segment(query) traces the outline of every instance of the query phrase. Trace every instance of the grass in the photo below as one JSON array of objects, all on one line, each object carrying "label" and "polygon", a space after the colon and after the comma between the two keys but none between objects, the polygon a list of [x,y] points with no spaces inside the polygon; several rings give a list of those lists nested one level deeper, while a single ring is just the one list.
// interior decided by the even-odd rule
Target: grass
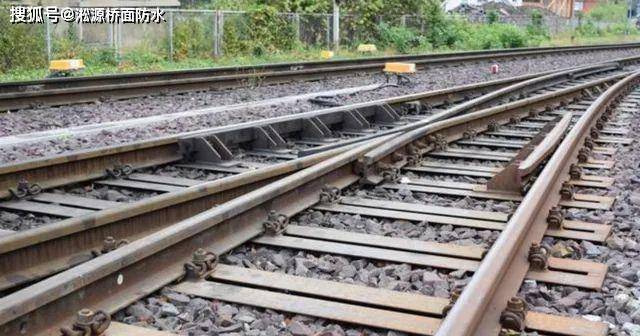
[{"label": "grass", "polygon": [[640,42],[640,36],[636,35],[626,35],[589,37],[573,36],[573,39],[571,34],[561,34],[556,36],[550,40],[544,42],[542,46],[556,46],[579,45],[603,44],[624,43]]},{"label": "grass", "polygon": [[[224,56],[217,59],[186,59],[173,62],[169,61],[159,61],[150,63],[130,61],[125,58],[118,66],[104,65],[87,65],[86,69],[79,75],[90,76],[108,74],[143,72],[152,71],[163,71],[226,66],[253,65],[282,62],[293,62],[322,60],[319,49],[308,49],[282,53],[277,53],[258,57],[250,56]],[[635,42],[640,41],[640,35],[628,35],[597,37],[573,37],[569,34],[562,34],[543,42],[542,46],[559,46]],[[49,73],[46,69],[17,69],[8,73],[0,73],[0,82],[35,80],[45,78]],[[392,49],[364,54],[349,50],[342,50],[334,59],[349,59],[399,54]],[[448,52],[453,51],[448,49],[431,51],[411,50],[410,53],[431,52]]]},{"label": "grass", "polygon": [[[162,61],[150,63],[132,62],[124,60],[118,66],[104,65],[91,65],[87,64],[85,69],[77,75],[90,76],[109,74],[175,70],[242,65],[256,65],[283,62],[294,62],[323,60],[320,56],[320,50],[305,50],[303,51],[294,51],[287,53],[280,53],[258,57],[252,56],[236,56],[230,57],[224,56],[217,59],[212,58],[206,59],[186,59],[173,62],[169,61]],[[47,69],[17,69],[8,73],[0,73],[0,82],[33,80],[45,78],[48,74]],[[361,57],[366,57],[388,55],[393,55],[393,50],[365,54],[349,51],[344,51],[332,59],[349,59]]]}]

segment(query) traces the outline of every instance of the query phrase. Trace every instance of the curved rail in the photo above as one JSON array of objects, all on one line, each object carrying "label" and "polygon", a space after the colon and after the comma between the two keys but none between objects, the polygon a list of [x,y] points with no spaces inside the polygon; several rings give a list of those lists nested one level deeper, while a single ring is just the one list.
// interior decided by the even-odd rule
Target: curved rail
[{"label": "curved rail", "polygon": [[[596,65],[532,74],[432,91],[320,110],[234,125],[192,132],[129,144],[91,150],[85,150],[57,156],[4,165],[0,166],[0,199],[10,196],[9,188],[14,188],[22,177],[44,188],[49,188],[99,178],[105,175],[105,170],[117,162],[131,165],[134,169],[176,161],[183,157],[179,154],[178,141],[182,139],[234,131],[269,124],[284,123],[302,119],[334,114],[355,109],[365,110],[384,105],[396,106],[412,101],[420,101],[431,104],[438,104],[445,100],[457,100],[476,93],[488,93],[418,122],[396,128],[388,132],[406,131],[436,121],[445,119],[504,96],[526,90],[533,91],[540,85],[598,71],[605,71],[614,67],[612,64]],[[620,64],[637,61],[640,57],[632,57],[613,61]],[[306,155],[315,153],[311,149]],[[324,146],[324,151],[331,148]]]},{"label": "curved rail", "polygon": [[[412,123],[352,141],[346,141],[337,145],[323,146],[323,156],[306,152],[310,160],[297,160],[233,177],[201,184],[197,190],[193,189],[162,195],[138,202],[75,218],[66,219],[44,227],[14,234],[0,239],[0,290],[20,285],[73,266],[90,259],[92,250],[99,249],[104,237],[112,236],[131,241],[170,225],[190,215],[206,210],[206,204],[219,203],[252,189],[251,184],[259,184],[307,166],[312,162],[317,162],[317,157],[326,157],[346,146],[389,134],[395,134],[415,128]],[[151,157],[157,162],[167,162],[181,159],[175,142],[166,142],[161,148],[170,146],[171,150],[150,152],[154,148],[150,142],[148,149],[138,148],[139,150],[150,151],[148,155],[136,155],[136,148],[106,151],[103,157],[96,157],[92,172],[102,175],[104,167],[100,170],[100,162],[110,162],[115,158],[124,159],[128,157],[144,161],[121,161],[136,167],[146,164],[144,158]],[[518,83],[507,87],[513,89],[499,90],[487,94],[496,100],[506,95],[537,90],[540,84],[553,85],[582,74],[590,74],[597,70],[603,71],[612,68],[606,64],[562,71],[544,77],[543,81],[534,80],[529,86]],[[89,154],[72,156],[76,161],[59,160],[44,162],[61,164],[62,168],[42,166],[37,171],[45,172],[48,178],[42,186],[50,186],[53,170],[65,173],[79,171],[83,173],[79,178],[88,178],[95,175],[85,169],[70,169],[69,164],[86,162],[92,160]],[[239,131],[267,123],[267,120],[243,125],[224,127],[206,134],[197,134],[205,139],[209,136],[216,135],[222,138],[234,138],[224,133]],[[444,95],[451,99],[451,93],[460,91],[455,88],[439,91],[435,94],[410,95],[391,99],[396,103],[420,100],[426,97],[439,97]],[[455,107],[425,119],[420,124],[439,121],[441,114],[449,116],[451,111],[462,114],[465,110]],[[274,129],[280,129],[279,122],[307,116],[303,115],[270,120]],[[14,170],[15,178],[27,176],[36,177],[27,170]],[[361,110],[386,101],[354,105]],[[324,110],[327,114],[347,110],[342,107]],[[478,105],[489,103],[489,99],[474,99]],[[71,182],[74,177],[69,175],[68,179],[59,178],[58,182]],[[472,109],[477,105],[464,103],[467,109]],[[281,128],[291,130],[292,125],[286,124]],[[169,219],[161,221],[154,220],[162,216]],[[10,179],[10,175],[5,175],[6,182]],[[178,140],[189,142],[188,138]]]},{"label": "curved rail", "polygon": [[610,87],[588,108],[562,142],[508,223],[506,228],[492,246],[479,268],[443,322],[436,335],[441,336],[498,335],[501,327],[500,315],[506,306],[508,300],[516,294],[529,267],[527,252],[532,243],[540,242],[547,226],[546,217],[550,208],[560,200],[559,191],[564,177],[568,176],[570,164],[577,161],[577,155],[582,143],[597,120],[606,110],[610,103],[632,85],[637,84],[640,79],[640,72],[635,72]]},{"label": "curved rail", "polygon": [[[29,334],[38,335],[54,331],[61,326],[72,322],[76,310],[87,307],[95,310],[102,309],[111,313],[173,281],[184,275],[183,263],[189,260],[196,249],[202,247],[219,255],[263,232],[262,224],[272,210],[290,217],[318,201],[320,191],[326,185],[343,188],[358,181],[361,175],[357,160],[368,152],[389,141],[394,135],[388,135],[365,143],[316,165],[305,169],[164,229],[129,244],[0,299],[0,324],[3,332],[12,334],[24,327]],[[470,118],[487,123],[486,114],[482,111],[470,113],[469,118],[458,118],[437,122],[434,127],[423,134],[448,129],[452,132],[463,133],[461,128]],[[538,107],[553,106],[564,99],[572,99],[578,91],[561,90],[563,94],[548,93],[549,98],[539,105],[529,99],[530,104]],[[529,110],[504,108],[493,112],[492,117],[507,120],[528,115]],[[616,80],[620,76],[613,76],[605,80],[590,81],[591,86],[599,86]],[[579,86],[583,89],[590,86]]]}]

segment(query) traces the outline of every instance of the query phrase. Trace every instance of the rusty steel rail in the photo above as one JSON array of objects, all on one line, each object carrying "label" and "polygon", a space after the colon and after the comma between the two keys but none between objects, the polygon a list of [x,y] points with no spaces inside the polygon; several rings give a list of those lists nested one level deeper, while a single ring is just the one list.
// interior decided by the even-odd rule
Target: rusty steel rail
[{"label": "rusty steel rail", "polygon": [[[179,153],[179,139],[192,138],[218,132],[235,131],[241,128],[250,128],[257,125],[308,118],[322,114],[338,113],[354,108],[367,110],[380,105],[397,105],[412,101],[422,101],[426,104],[437,105],[446,102],[457,102],[473,94],[490,93],[485,96],[459,105],[448,111],[446,116],[455,115],[478,104],[484,104],[493,99],[522,90],[533,90],[537,87],[547,85],[555,80],[587,75],[595,71],[603,71],[613,65],[604,64],[531,74],[431,91],[424,93],[396,97],[375,101],[275,118],[264,121],[248,123],[192,132],[129,144],[81,151],[40,159],[36,159],[0,166],[0,199],[11,197],[10,188],[15,188],[19,181],[24,178],[32,184],[37,184],[46,189],[99,178],[105,176],[105,171],[115,165],[129,164],[135,169],[173,162],[183,158]],[[639,56],[614,60],[612,62],[621,66],[636,63],[640,58]],[[520,82],[524,82],[517,86],[512,85]]]},{"label": "rusty steel rail", "polygon": [[408,61],[416,63],[420,68],[442,64],[449,64],[522,57],[534,57],[542,55],[558,53],[588,52],[600,50],[638,48],[640,44],[630,43],[626,44],[616,44],[585,46],[530,48],[464,52],[420,55],[406,55],[330,61],[271,64],[252,66],[199,69],[85,77],[78,77],[19,82],[0,83],[0,111],[47,105],[59,105],[91,101],[98,99],[119,99],[160,93],[243,87],[255,84],[271,84],[289,82],[293,80],[317,80],[332,76],[363,72],[371,72],[380,71],[388,61]]},{"label": "rusty steel rail", "polygon": [[[60,327],[69,325],[74,321],[76,312],[84,308],[104,311],[110,315],[133,302],[184,276],[184,263],[190,261],[194,251],[200,247],[220,255],[262,233],[263,225],[272,210],[289,217],[318,202],[320,192],[326,185],[343,188],[359,181],[368,171],[362,164],[364,156],[390,142],[395,136],[388,135],[361,144],[320,163],[302,170],[161,230],[73,268],[50,277],[0,299],[0,331],[9,334],[27,333],[31,335],[54,335]],[[437,122],[430,126],[420,128],[421,136],[414,139],[420,140],[436,133],[446,133],[452,138],[462,138],[468,122],[482,123],[501,122],[529,115],[536,110],[558,105],[582,95],[585,89],[615,82],[624,75],[619,75],[591,81],[572,89],[565,89],[541,95],[545,98],[525,99],[527,104],[510,103],[502,107],[491,108],[471,113],[467,115]],[[429,152],[431,144],[418,149],[424,153]],[[404,147],[401,142],[395,150],[403,151]],[[379,160],[392,158],[378,155]],[[399,164],[399,160],[393,160],[394,164]]]},{"label": "rusty steel rail", "polygon": [[95,257],[94,251],[99,251],[103,244],[105,237],[114,237],[120,240],[134,241],[208,209],[217,204],[221,204],[284,176],[322,161],[345,151],[351,147],[340,148],[209,182],[179,191],[156,196],[142,201],[126,204],[87,215],[60,221],[53,224],[0,237],[0,291],[28,283],[87,261]]},{"label": "rusty steel rail", "polygon": [[[92,258],[92,252],[100,249],[104,238],[110,236],[131,241],[170,225],[190,215],[206,210],[207,204],[218,204],[254,187],[262,180],[271,180],[275,177],[290,173],[317,160],[318,155],[313,155],[309,160],[295,161],[230,178],[204,183],[196,189],[191,188],[187,190],[163,195],[146,200],[79,217],[60,221],[52,225],[13,234],[9,237],[0,238],[0,291],[36,280],[52,273],[69,268]],[[487,96],[497,99],[520,90],[536,90],[541,84],[552,85],[562,79],[597,70],[612,69],[610,65],[601,65],[569,70],[525,81],[526,85],[519,83],[493,92],[464,103],[465,110],[456,106],[418,122],[392,129],[370,137],[369,139],[387,134],[396,134],[470,110],[488,102]],[[161,213],[167,220],[157,221]],[[234,125],[229,129],[237,129]]]},{"label": "rusty steel rail", "polygon": [[[550,101],[555,101],[557,105],[565,104],[570,98],[578,96],[586,89],[593,86],[594,82],[601,83],[612,83],[624,78],[627,74],[618,74],[580,85],[560,90],[543,95],[527,98],[506,104],[482,110],[482,119],[475,113],[454,117],[446,120],[442,123],[436,123],[419,128],[396,137],[366,154],[362,159],[362,165],[374,173],[376,163],[384,158],[389,159],[394,153],[405,155],[409,152],[406,146],[424,137],[424,134],[439,131],[445,141],[460,139],[465,131],[476,131],[488,129],[489,122],[493,122],[499,125],[507,123],[509,119],[497,119],[493,116],[509,111],[521,117],[533,112],[543,111]],[[407,162],[400,161],[399,166]]]},{"label": "rusty steel rail", "polygon": [[[310,161],[296,161],[229,178],[201,184],[198,189],[190,188],[184,191],[162,195],[146,200],[75,218],[66,219],[44,227],[17,233],[0,239],[0,290],[4,290],[27,283],[86,261],[93,257],[93,252],[101,249],[105,236],[132,241],[168,226],[190,215],[206,210],[208,205],[217,204],[228,200],[260,184],[265,184],[261,180],[269,180],[297,170],[307,162],[315,162],[315,154]],[[530,80],[529,89],[537,89],[541,83],[554,84],[561,78],[578,74],[589,73],[595,69],[609,69],[610,65],[602,65],[570,70],[543,77],[542,81],[537,78]],[[376,135],[392,134],[413,129],[420,125],[441,120],[443,115],[448,116],[464,111],[456,106],[448,110],[418,122],[399,127]],[[498,90],[487,95],[497,99],[508,93],[528,87],[519,83],[511,86],[513,90]],[[486,104],[488,100],[482,96],[471,101],[480,104]],[[466,108],[471,110],[475,105],[465,103]],[[166,220],[158,221],[159,216],[164,216]]]},{"label": "rusty steel rail", "polygon": [[560,201],[560,191],[562,183],[569,175],[570,165],[578,161],[578,153],[590,130],[615,100],[640,82],[640,72],[635,72],[613,85],[602,94],[598,98],[579,119],[555,152],[508,223],[506,228],[491,248],[480,267],[464,290],[443,322],[436,335],[441,336],[498,335],[501,328],[500,318],[509,300],[515,296],[530,266],[527,256],[531,244],[540,242],[548,225],[546,218],[550,209]]}]

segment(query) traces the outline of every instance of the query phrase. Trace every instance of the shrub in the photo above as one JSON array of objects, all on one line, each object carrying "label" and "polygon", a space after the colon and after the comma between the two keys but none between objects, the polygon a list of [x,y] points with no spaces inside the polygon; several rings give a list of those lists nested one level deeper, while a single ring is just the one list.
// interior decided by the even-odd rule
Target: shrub
[{"label": "shrub", "polygon": [[174,59],[179,60],[189,58],[203,58],[210,57],[212,50],[212,21],[204,22],[198,18],[186,18],[188,19],[179,20],[174,26],[174,34],[173,38],[174,46]]},{"label": "shrub", "polygon": [[466,44],[469,49],[485,49],[508,48],[512,48],[523,47],[527,45],[527,37],[525,32],[517,27],[509,24],[499,24],[485,25],[475,25],[471,31]]},{"label": "shrub", "polygon": [[93,48],[85,48],[80,56],[83,60],[86,66],[99,65],[116,66],[118,63],[114,48],[103,48],[95,47]]},{"label": "shrub", "polygon": [[486,17],[488,25],[489,24],[491,24],[499,22],[500,16],[499,12],[495,10],[490,10],[489,12],[488,10]]},{"label": "shrub", "polygon": [[0,6],[0,72],[5,72],[19,68],[41,68],[47,66],[47,60],[44,34],[44,25],[16,24],[10,24],[9,9],[4,6]]},{"label": "shrub", "polygon": [[161,63],[166,59],[163,56],[152,50],[148,48],[144,47],[138,47],[140,48],[133,49],[124,54],[122,61],[127,64],[132,65],[139,66],[143,66]]},{"label": "shrub", "polygon": [[292,24],[278,13],[274,7],[261,5],[252,7],[248,12],[248,19],[241,17],[232,18],[228,24],[225,20],[223,36],[223,46],[225,53],[233,55],[248,53],[258,56],[279,51],[287,51],[293,49],[296,44],[295,30]]},{"label": "shrub", "polygon": [[248,13],[250,17],[250,37],[253,42],[253,54],[259,56],[268,52],[271,53],[278,51],[284,51],[291,50],[295,44],[295,30],[291,23],[281,16],[274,7],[262,5],[251,8]]},{"label": "shrub", "polygon": [[543,15],[539,10],[534,10],[531,14],[531,21],[526,27],[527,32],[530,37],[535,38],[540,38],[549,39],[549,32],[547,28],[544,24]]},{"label": "shrub", "polygon": [[418,33],[410,29],[403,27],[393,27],[383,22],[378,25],[378,42],[381,47],[386,48],[392,48],[401,53],[407,53],[414,49],[418,48],[422,50],[431,49],[431,45],[424,36],[418,35]]},{"label": "shrub", "polygon": [[81,43],[77,32],[77,28],[71,25],[68,25],[62,36],[57,36],[52,33],[52,59],[68,59],[79,58],[85,51]]}]

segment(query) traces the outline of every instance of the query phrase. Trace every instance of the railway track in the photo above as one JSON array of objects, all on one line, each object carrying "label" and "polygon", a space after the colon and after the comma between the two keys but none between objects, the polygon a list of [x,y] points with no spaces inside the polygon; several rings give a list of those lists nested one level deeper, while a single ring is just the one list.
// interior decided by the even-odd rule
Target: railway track
[{"label": "railway track", "polygon": [[[135,145],[126,147],[128,151],[112,149],[27,163],[6,167],[3,179],[7,188],[4,195],[20,194],[18,186],[22,180],[24,197],[0,203],[0,208],[22,216],[53,217],[53,222],[39,228],[16,233],[4,231],[4,238],[0,238],[2,266],[1,291],[17,287],[91,259],[113,246],[112,237],[118,241],[133,241],[207,209],[212,204],[222,203],[279,177],[316,163],[344,150],[340,148],[389,134],[393,134],[504,101],[518,98],[544,96],[546,90],[556,89],[579,90],[585,81],[593,80],[606,82],[621,76],[616,64],[603,64],[553,73],[504,87],[514,80],[493,82],[484,85],[459,88],[428,94],[405,97],[351,107],[345,106],[309,116],[305,115],[222,128],[181,137],[168,145],[166,140],[161,141],[159,148]],[[96,190],[106,193],[128,191],[135,192],[137,201],[125,204],[114,199],[101,199],[90,193]],[[29,195],[29,189],[48,189],[35,195]],[[90,179],[90,184],[72,185]],[[488,95],[480,94],[493,89]],[[186,178],[191,174],[199,178]],[[72,186],[51,190],[66,185]]]},{"label": "railway track", "polygon": [[[62,326],[68,335],[78,330],[108,331],[110,335],[170,335],[114,322],[109,326],[110,316],[138,300],[163,289],[204,298],[332,320],[373,328],[428,335],[492,335],[505,328],[569,335],[606,335],[606,324],[577,318],[527,312],[520,300],[513,298],[524,279],[597,290],[603,282],[607,267],[599,263],[551,257],[538,244],[544,235],[602,243],[611,228],[601,224],[564,220],[563,208],[609,209],[614,198],[573,192],[573,185],[606,188],[613,181],[588,171],[611,169],[615,150],[610,144],[629,144],[632,140],[625,137],[626,109],[637,108],[639,73],[599,73],[580,79],[556,82],[498,105],[479,101],[464,114],[435,120],[423,119],[390,132],[336,149],[306,168],[296,161],[302,170],[264,182],[263,187],[247,186],[251,191],[213,207],[208,199],[194,215],[179,217],[176,223],[132,241],[0,299],[0,330],[7,334],[57,335]],[[291,250],[321,256],[335,256],[369,265],[390,268],[407,265],[424,279],[423,271],[440,279],[458,279],[457,288],[463,292],[441,288],[449,298],[426,295],[411,287],[386,286],[377,281],[369,287],[345,282],[342,277],[329,275],[321,280],[303,272],[292,274],[229,262],[243,253],[250,254],[254,248]],[[373,218],[389,227],[395,221],[444,230],[444,226],[496,232],[497,239],[485,239],[481,244],[462,245],[425,239],[394,238],[347,224],[335,225],[348,216]],[[203,138],[217,154],[221,153],[210,133],[184,139],[183,148],[193,148]],[[147,219],[146,226],[171,217],[164,211]],[[184,195],[212,187],[215,182],[183,191]],[[474,210],[459,207],[461,198],[473,203]],[[77,227],[93,225],[95,218],[77,222]],[[24,256],[38,249],[36,244],[19,252]],[[317,223],[308,219],[319,214],[324,219]],[[59,231],[60,243],[71,237]],[[505,203],[497,212],[495,202]],[[105,237],[95,231],[96,241]],[[113,210],[110,216],[125,216]]]},{"label": "railway track", "polygon": [[227,67],[207,69],[84,77],[62,78],[23,82],[0,83],[0,111],[43,106],[52,106],[99,100],[128,98],[168,92],[205,90],[244,87],[257,84],[272,84],[289,82],[293,80],[316,80],[338,75],[380,71],[388,61],[401,61],[414,62],[420,68],[444,64],[448,65],[487,60],[498,60],[520,58],[533,58],[550,54],[566,54],[592,52],[601,50],[637,48],[638,44],[626,44],[567,47],[528,48],[421,55],[411,55],[367,58],[363,59],[275,64],[241,67]]}]

